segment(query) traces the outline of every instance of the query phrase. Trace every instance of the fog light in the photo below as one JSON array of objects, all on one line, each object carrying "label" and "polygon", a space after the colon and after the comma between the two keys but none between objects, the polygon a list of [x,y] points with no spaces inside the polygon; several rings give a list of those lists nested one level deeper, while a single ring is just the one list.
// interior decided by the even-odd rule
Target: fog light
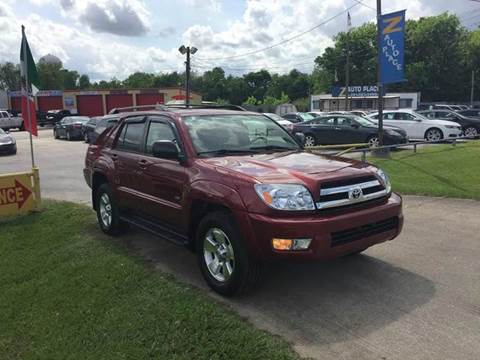
[{"label": "fog light", "polygon": [[285,239],[273,238],[272,241],[273,248],[276,250],[283,250],[283,251],[287,250],[291,250],[293,245],[293,240],[291,239]]},{"label": "fog light", "polygon": [[287,239],[273,238],[272,241],[273,248],[276,250],[284,251],[295,250],[307,250],[309,247],[312,239],[310,238]]}]

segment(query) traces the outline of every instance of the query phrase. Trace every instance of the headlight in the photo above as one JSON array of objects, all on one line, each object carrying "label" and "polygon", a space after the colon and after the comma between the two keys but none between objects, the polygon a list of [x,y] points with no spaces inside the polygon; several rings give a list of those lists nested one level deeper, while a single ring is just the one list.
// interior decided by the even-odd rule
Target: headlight
[{"label": "headlight", "polygon": [[389,193],[391,192],[391,184],[388,176],[383,170],[379,169],[377,170],[377,174],[381,179],[384,186],[388,194]]},{"label": "headlight", "polygon": [[386,130],[385,132],[390,135],[395,136],[399,134],[395,131],[390,129],[386,129]]},{"label": "headlight", "polygon": [[445,127],[449,129],[458,129],[459,127],[458,126],[450,125],[446,125]]},{"label": "headlight", "polygon": [[295,184],[256,184],[254,186],[257,193],[264,203],[270,207],[279,210],[287,210],[291,211],[300,210],[314,210],[315,206],[311,194],[304,186]]}]

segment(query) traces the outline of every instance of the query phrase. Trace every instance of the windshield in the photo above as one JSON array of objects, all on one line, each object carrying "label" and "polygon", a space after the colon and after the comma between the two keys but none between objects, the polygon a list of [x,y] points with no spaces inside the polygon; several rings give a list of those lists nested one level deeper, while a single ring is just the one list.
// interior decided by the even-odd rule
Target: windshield
[{"label": "windshield", "polygon": [[247,115],[204,115],[200,116],[188,116],[183,119],[187,127],[195,149],[198,155],[207,155],[211,156],[232,154],[237,153],[260,153],[268,151],[281,151],[298,150],[299,146],[293,138],[278,124],[265,116]]},{"label": "windshield", "polygon": [[79,122],[84,123],[88,122],[91,119],[88,117],[76,117],[71,119],[75,121],[75,122]]},{"label": "windshield", "polygon": [[353,116],[353,119],[362,126],[370,127],[375,126],[376,128],[377,124],[376,123],[364,117],[360,116]]},{"label": "windshield", "polygon": [[298,115],[304,120],[302,121],[307,121],[312,120],[316,117],[312,115],[307,113],[298,113]]},{"label": "windshield", "polygon": [[0,135],[5,135],[7,134],[3,131],[4,130],[0,128]]}]

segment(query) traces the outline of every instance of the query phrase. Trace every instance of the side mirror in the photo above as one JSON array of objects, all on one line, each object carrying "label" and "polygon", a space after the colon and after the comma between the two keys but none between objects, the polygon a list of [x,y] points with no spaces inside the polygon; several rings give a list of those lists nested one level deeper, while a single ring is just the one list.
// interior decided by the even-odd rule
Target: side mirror
[{"label": "side mirror", "polygon": [[167,140],[160,140],[162,141],[157,141],[153,143],[152,149],[152,153],[154,157],[162,158],[167,159],[179,159],[179,152],[177,146],[174,142]]},{"label": "side mirror", "polygon": [[298,143],[302,146],[306,145],[305,144],[305,135],[303,133],[299,132],[298,132],[294,134],[294,136]]}]

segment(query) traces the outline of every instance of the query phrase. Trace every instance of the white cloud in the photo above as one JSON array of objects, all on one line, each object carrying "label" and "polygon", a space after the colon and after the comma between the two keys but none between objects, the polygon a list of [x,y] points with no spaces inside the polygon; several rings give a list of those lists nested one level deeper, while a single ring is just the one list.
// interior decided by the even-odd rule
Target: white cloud
[{"label": "white cloud", "polygon": [[[139,0],[29,0],[37,4],[48,2],[52,4],[52,11],[61,9],[65,24],[59,23],[31,12],[25,15],[19,14],[16,0],[0,0],[0,61],[18,61],[20,42],[20,25],[25,23],[28,39],[36,59],[48,53],[52,53],[61,59],[65,67],[89,74],[92,79],[108,79],[114,76],[121,79],[136,71],[156,72],[163,70],[182,70],[184,59],[177,51],[177,46],[162,46],[163,41],[158,41],[158,35],[173,37],[179,30],[174,19],[182,16],[183,7],[196,6],[226,15],[226,4],[216,0],[180,0],[174,13],[150,13],[146,2]],[[294,67],[307,72],[312,69],[314,58],[323,52],[324,47],[331,45],[333,35],[346,28],[346,14],[295,40],[265,51],[242,57],[226,60],[199,60],[211,58],[221,58],[255,51],[291,37],[322,22],[353,4],[353,0],[305,0],[293,2],[289,0],[247,0],[244,13],[233,19],[219,31],[214,24],[207,23],[199,24],[194,17],[177,42],[198,47],[199,51],[192,57],[196,70],[206,70],[214,66],[230,68],[227,72],[238,74],[263,67],[276,72],[286,72]],[[448,10],[472,16],[468,10],[480,8],[476,3],[445,0],[432,1],[422,0],[397,0],[389,3],[384,2],[384,13],[407,8],[407,18],[414,18],[436,14]],[[375,11],[358,4],[351,12],[353,26],[375,20]],[[109,35],[142,35],[149,28],[159,45],[151,46],[135,38]],[[161,23],[154,18],[161,19],[163,27],[154,29],[151,24]],[[92,6],[101,9],[95,16],[91,17]],[[373,0],[361,0],[371,6],[375,5]],[[167,18],[173,18],[171,24],[163,22]],[[124,15],[129,21],[118,21]],[[126,23],[129,29],[124,30]]]}]

